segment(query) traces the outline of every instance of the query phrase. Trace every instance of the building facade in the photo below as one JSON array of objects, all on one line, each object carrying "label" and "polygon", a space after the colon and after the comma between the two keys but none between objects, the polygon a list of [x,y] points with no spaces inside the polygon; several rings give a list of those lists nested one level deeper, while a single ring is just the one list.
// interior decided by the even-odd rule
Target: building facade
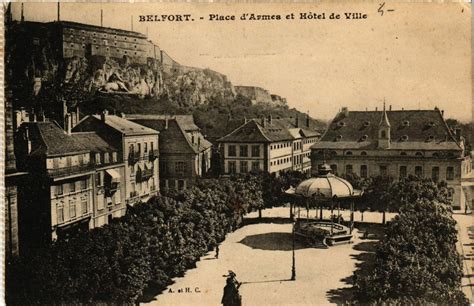
[{"label": "building facade", "polygon": [[160,132],[159,146],[160,162],[160,184],[162,188],[182,190],[193,185],[194,180],[207,174],[210,168],[211,160],[211,149],[212,145],[203,135],[200,129],[196,126],[192,115],[126,115],[127,118],[139,124]]},{"label": "building facade", "polygon": [[107,140],[119,149],[117,153],[125,163],[125,170],[124,168],[125,180],[124,184],[125,190],[125,194],[124,198],[127,205],[133,205],[141,201],[146,201],[153,196],[158,194],[159,190],[159,147],[158,136],[159,132],[138,124],[116,115],[109,115],[106,111],[100,115],[92,115],[84,118],[74,127],[73,131],[78,132],[95,132],[103,138]]},{"label": "building facade", "polygon": [[393,110],[387,110],[378,111],[350,111],[345,107],[338,113],[319,142],[312,145],[311,150],[312,173],[316,175],[319,164],[328,163],[335,174],[344,175],[354,173],[363,178],[385,175],[400,178],[412,175],[431,179],[435,181],[447,181],[452,201],[453,208],[460,209],[464,207],[465,197],[461,187],[461,178],[472,170],[470,159],[465,157],[463,139],[459,131],[451,131],[446,124],[442,113],[439,109],[431,110]]},{"label": "building facade", "polygon": [[318,141],[320,134],[314,131],[304,128],[309,126],[309,118],[307,118],[306,126],[300,127],[298,119],[294,121],[287,119],[274,119],[270,116],[259,120],[253,119],[246,122],[225,136],[217,140],[220,146],[222,163],[221,168],[224,174],[255,172],[261,171],[278,174],[284,171],[294,170],[309,173],[311,168],[310,157],[310,145]]}]

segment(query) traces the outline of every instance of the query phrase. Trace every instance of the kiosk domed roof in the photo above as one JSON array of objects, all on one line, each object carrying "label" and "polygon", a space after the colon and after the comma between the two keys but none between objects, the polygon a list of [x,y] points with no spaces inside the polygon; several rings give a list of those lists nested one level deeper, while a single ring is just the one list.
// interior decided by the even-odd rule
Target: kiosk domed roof
[{"label": "kiosk domed roof", "polygon": [[349,182],[330,173],[331,169],[328,165],[324,164],[319,167],[319,176],[308,179],[302,182],[296,187],[295,194],[297,194],[306,197],[312,197],[314,196],[322,198],[326,198],[330,199],[335,197],[340,198],[350,197],[354,195],[354,190],[352,186]]}]

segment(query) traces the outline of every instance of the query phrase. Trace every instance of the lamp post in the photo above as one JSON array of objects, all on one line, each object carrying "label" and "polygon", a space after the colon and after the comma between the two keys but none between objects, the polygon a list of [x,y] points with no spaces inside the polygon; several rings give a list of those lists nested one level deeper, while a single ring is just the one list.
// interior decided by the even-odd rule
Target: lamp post
[{"label": "lamp post", "polygon": [[296,276],[295,259],[295,220],[293,217],[292,222],[292,262],[291,279],[292,281],[296,280]]}]

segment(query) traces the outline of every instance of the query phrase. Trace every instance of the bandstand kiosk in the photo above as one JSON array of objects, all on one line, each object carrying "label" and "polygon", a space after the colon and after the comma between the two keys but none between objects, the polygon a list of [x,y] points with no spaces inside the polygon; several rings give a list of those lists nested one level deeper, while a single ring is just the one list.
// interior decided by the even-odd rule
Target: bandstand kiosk
[{"label": "bandstand kiosk", "polygon": [[[331,168],[326,164],[318,166],[318,175],[302,182],[295,188],[286,191],[293,199],[292,207],[299,206],[306,206],[307,212],[306,218],[297,218],[295,224],[295,234],[300,237],[311,243],[327,246],[351,242],[354,219],[354,199],[361,197],[363,192],[359,190],[354,190],[351,184],[347,181],[331,173]],[[341,204],[350,206],[350,224],[342,225],[340,211]],[[309,207],[316,207],[319,206],[319,218],[309,218]],[[331,208],[331,215],[329,219],[323,219],[323,206]],[[333,215],[335,206],[337,206],[337,215]],[[290,214],[293,219],[294,213],[293,208]]]}]

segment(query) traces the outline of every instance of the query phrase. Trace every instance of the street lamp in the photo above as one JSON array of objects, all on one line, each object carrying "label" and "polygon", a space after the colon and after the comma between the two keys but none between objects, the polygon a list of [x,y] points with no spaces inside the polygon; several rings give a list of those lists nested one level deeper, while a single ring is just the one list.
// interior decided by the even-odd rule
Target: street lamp
[{"label": "street lamp", "polygon": [[296,280],[296,276],[295,259],[295,219],[293,214],[292,223],[292,265],[291,276],[291,280]]}]

